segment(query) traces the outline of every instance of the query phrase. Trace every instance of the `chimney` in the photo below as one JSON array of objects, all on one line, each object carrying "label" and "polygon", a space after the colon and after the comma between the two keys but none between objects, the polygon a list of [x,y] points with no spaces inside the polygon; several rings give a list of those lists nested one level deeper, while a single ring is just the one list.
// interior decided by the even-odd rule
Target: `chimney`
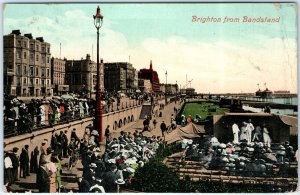
[{"label": "chimney", "polygon": [[43,37],[38,37],[35,39],[41,41],[39,42],[44,42],[44,41]]},{"label": "chimney", "polygon": [[17,30],[12,30],[12,33],[10,34],[21,35],[21,33],[19,29]]},{"label": "chimney", "polygon": [[34,39],[33,38],[31,33],[27,34],[24,34],[24,36],[30,39]]}]

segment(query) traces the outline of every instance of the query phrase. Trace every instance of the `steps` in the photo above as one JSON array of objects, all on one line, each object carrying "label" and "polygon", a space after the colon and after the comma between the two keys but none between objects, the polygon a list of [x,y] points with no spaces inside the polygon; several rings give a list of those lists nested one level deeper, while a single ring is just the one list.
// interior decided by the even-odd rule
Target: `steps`
[{"label": "steps", "polygon": [[142,107],[139,119],[145,119],[146,114],[148,116],[152,115],[152,105],[150,104],[143,104]]}]

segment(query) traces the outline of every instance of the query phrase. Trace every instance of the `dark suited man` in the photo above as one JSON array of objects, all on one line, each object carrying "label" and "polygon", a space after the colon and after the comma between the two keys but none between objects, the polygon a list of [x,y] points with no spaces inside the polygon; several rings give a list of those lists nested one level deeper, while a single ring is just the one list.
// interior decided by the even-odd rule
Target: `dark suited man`
[{"label": "dark suited man", "polygon": [[29,156],[28,151],[29,145],[25,145],[25,146],[22,150],[21,154],[20,155],[20,176],[21,178],[23,173],[23,178],[26,178],[26,176],[30,176],[29,171]]}]

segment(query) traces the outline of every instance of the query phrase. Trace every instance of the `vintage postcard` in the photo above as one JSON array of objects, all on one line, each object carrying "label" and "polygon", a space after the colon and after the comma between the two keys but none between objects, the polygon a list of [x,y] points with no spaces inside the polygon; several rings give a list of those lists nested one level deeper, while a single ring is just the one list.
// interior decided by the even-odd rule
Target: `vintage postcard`
[{"label": "vintage postcard", "polygon": [[189,3],[138,2],[122,3],[99,2],[89,3],[27,3],[3,3],[3,128],[3,192],[30,192],[49,193],[62,192],[85,193],[91,192],[122,193],[149,192],[180,193],[196,192],[201,193],[277,193],[298,192],[298,107],[297,58],[298,48],[297,3],[250,3],[203,3],[199,2]]}]

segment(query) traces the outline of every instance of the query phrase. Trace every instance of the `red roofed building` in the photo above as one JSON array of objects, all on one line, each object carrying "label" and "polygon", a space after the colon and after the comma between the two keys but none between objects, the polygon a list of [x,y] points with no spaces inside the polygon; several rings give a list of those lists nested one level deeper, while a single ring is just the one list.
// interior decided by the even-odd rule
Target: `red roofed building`
[{"label": "red roofed building", "polygon": [[152,91],[156,93],[160,92],[160,87],[159,80],[157,72],[153,70],[152,65],[152,59],[150,62],[150,69],[140,69],[139,74],[138,72],[138,77],[139,79],[143,79],[150,80],[150,81],[152,85]]}]

